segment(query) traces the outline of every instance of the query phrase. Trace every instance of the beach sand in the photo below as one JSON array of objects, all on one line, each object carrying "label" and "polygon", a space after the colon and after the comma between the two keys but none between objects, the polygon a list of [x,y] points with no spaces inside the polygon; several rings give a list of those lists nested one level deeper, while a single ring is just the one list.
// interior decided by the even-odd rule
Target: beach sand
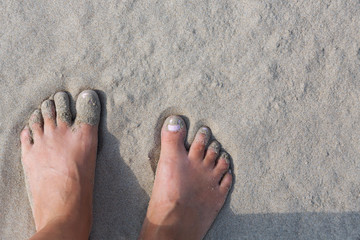
[{"label": "beach sand", "polygon": [[360,44],[360,4],[359,0],[290,1],[276,0],[174,1],[132,0],[114,1],[26,1],[0,0],[0,106],[0,239],[28,239],[35,231],[21,163],[19,134],[33,110],[40,106],[41,102],[57,91],[64,90],[73,95],[73,106],[77,96],[83,89],[95,89],[99,94],[102,107],[94,197],[94,221],[90,239],[136,239],[145,215],[153,183],[161,121],[169,114],[185,115],[189,131],[187,143],[190,144],[196,130],[202,125],[210,126],[215,137],[232,157],[234,184],[226,203],[206,237],[212,239],[360,239]]}]

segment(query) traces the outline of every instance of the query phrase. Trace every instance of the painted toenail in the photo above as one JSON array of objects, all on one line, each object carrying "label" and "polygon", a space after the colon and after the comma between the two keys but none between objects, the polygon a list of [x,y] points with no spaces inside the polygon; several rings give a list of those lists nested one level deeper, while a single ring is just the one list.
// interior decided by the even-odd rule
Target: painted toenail
[{"label": "painted toenail", "polygon": [[229,154],[228,154],[225,152],[222,153],[220,158],[222,158],[227,162],[225,163],[230,164],[230,158]]},{"label": "painted toenail", "polygon": [[183,127],[183,122],[181,118],[177,116],[172,116],[168,118],[167,123],[167,127],[168,131],[172,132],[176,132],[180,131]]},{"label": "painted toenail", "polygon": [[202,127],[197,131],[199,132],[196,134],[201,134],[205,137],[203,138],[195,138],[199,140],[196,141],[201,141],[202,143],[206,145],[210,139],[211,135],[211,132],[209,128],[207,127]]},{"label": "painted toenail", "polygon": [[79,96],[76,103],[76,108],[78,113],[77,117],[77,121],[83,123],[85,123],[91,125],[95,125],[99,123],[100,119],[100,112],[101,110],[100,101],[95,91],[89,90],[84,90]]},{"label": "painted toenail", "polygon": [[203,134],[208,135],[210,132],[209,128],[205,127],[201,127],[199,130],[199,132]]},{"label": "painted toenail", "polygon": [[209,146],[209,148],[211,148],[217,155],[220,151],[221,146],[220,145],[217,141],[213,141]]}]

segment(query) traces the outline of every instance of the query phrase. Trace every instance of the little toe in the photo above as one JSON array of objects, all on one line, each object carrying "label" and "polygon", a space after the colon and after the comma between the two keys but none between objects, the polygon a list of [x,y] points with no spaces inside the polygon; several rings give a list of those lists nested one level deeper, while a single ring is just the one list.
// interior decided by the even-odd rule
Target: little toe
[{"label": "little toe", "polygon": [[191,145],[189,152],[189,158],[194,160],[198,160],[202,161],[204,157],[206,145],[207,145],[210,139],[211,135],[211,130],[207,127],[201,127],[196,134],[195,138],[192,144]]},{"label": "little toe", "polygon": [[58,127],[65,127],[70,126],[72,121],[72,117],[70,107],[68,94],[64,92],[59,92],[54,95],[55,108],[56,108],[57,123]]},{"label": "little toe", "polygon": [[55,128],[56,127],[55,118],[55,108],[54,101],[48,99],[43,102],[41,106],[41,110],[44,122],[44,131],[46,132]]},{"label": "little toe", "polygon": [[29,126],[34,140],[35,142],[38,137],[42,136],[43,132],[43,118],[40,110],[38,109],[32,113],[32,114],[29,121]]},{"label": "little toe", "polygon": [[220,180],[223,176],[228,170],[230,165],[230,156],[226,152],[222,152],[214,169],[215,174],[218,179]]},{"label": "little toe", "polygon": [[221,192],[225,195],[227,194],[231,187],[232,183],[232,174],[230,170],[229,170],[224,176],[221,181],[220,184],[220,188],[219,186],[220,192]]},{"label": "little toe", "polygon": [[29,127],[28,126],[24,126],[26,127],[21,131],[20,135],[21,147],[22,154],[26,153],[29,149],[30,149],[32,140]]},{"label": "little toe", "polygon": [[173,154],[171,155],[176,155],[179,151],[186,152],[184,142],[186,134],[186,126],[184,120],[179,116],[174,115],[172,116],[171,116],[166,119],[162,128],[161,135],[161,154],[165,153]]},{"label": "little toe", "polygon": [[98,126],[100,119],[101,106],[99,98],[96,92],[92,90],[85,90],[79,94],[78,99],[77,97],[76,108],[77,112],[76,121],[77,124],[82,124],[90,126]]},{"label": "little toe", "polygon": [[204,164],[209,167],[213,168],[215,165],[216,160],[219,154],[221,147],[220,143],[218,141],[214,140],[215,141],[212,141],[207,150],[206,153],[204,160]]}]

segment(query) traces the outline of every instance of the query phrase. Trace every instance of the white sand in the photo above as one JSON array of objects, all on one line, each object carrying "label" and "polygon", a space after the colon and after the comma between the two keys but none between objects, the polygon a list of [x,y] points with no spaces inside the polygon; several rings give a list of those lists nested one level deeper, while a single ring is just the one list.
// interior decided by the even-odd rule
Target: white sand
[{"label": "white sand", "polygon": [[231,195],[209,233],[206,239],[358,239],[360,235],[360,50],[360,4],[359,0],[287,1],[283,0],[205,1],[104,1],[28,1],[0,0],[0,114],[0,239],[24,239],[34,232],[32,216],[26,193],[20,157],[19,133],[31,112],[47,97],[59,90],[67,90],[75,96],[82,90],[88,88],[98,89],[103,106],[99,152],[97,162],[93,230],[90,239],[136,239],[142,223],[153,184],[153,175],[148,156],[156,141],[158,133],[155,129],[159,119],[169,113],[180,113],[188,118],[190,125],[189,142],[200,124],[209,124],[215,136],[232,156],[235,182]]}]

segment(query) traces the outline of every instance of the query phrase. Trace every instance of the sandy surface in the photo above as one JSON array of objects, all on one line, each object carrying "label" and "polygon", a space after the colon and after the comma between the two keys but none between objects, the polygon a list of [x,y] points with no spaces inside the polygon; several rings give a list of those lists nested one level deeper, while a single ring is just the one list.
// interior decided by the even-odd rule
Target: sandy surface
[{"label": "sandy surface", "polygon": [[23,239],[35,232],[32,216],[26,193],[20,157],[19,133],[31,112],[47,97],[59,90],[67,90],[75,98],[81,90],[88,88],[98,89],[103,106],[95,189],[94,222],[91,239],[136,239],[143,220],[153,183],[153,174],[149,158],[151,151],[157,144],[158,132],[156,127],[164,116],[170,113],[178,113],[187,117],[190,129],[189,143],[200,124],[209,124],[215,136],[232,156],[235,180],[231,195],[209,233],[205,239],[360,239],[360,30],[360,4],[359,0],[287,1],[283,0],[207,1],[145,1],[141,0],[105,1],[31,1],[0,0],[0,142],[0,239]]}]

